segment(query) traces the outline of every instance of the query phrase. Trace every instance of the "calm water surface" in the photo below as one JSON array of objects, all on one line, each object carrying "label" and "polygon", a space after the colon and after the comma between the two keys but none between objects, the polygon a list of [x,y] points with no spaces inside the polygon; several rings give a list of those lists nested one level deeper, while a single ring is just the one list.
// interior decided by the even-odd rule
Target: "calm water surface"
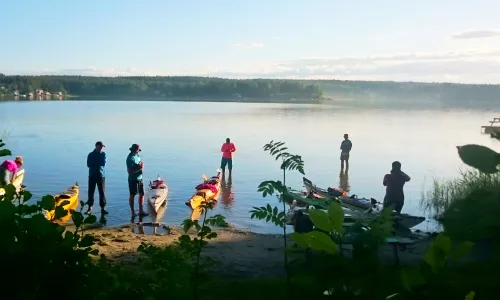
[{"label": "calm water surface", "polygon": [[[321,186],[347,186],[353,194],[383,200],[382,176],[390,170],[392,161],[399,160],[412,179],[405,187],[406,203],[403,212],[422,215],[419,205],[422,190],[429,186],[433,177],[452,178],[464,166],[459,160],[455,146],[472,143],[498,148],[498,143],[480,134],[480,127],[493,117],[498,117],[494,112],[454,110],[363,110],[322,106],[267,104],[91,101],[48,101],[44,102],[0,102],[0,128],[9,132],[8,145],[15,155],[24,155],[26,171],[25,183],[36,197],[59,192],[76,182],[81,186],[81,200],[86,201],[87,185],[86,157],[97,140],[105,141],[108,158],[107,172],[108,226],[130,222],[125,158],[132,143],[140,143],[143,150],[141,154],[145,163],[145,180],[154,179],[159,173],[169,184],[168,207],[163,221],[168,224],[178,224],[190,215],[190,209],[183,204],[192,194],[195,186],[200,182],[202,174],[213,175],[220,164],[220,145],[229,136],[238,148],[234,156],[234,172],[231,186],[226,187],[214,213],[221,213],[236,226],[260,232],[278,232],[276,227],[249,218],[249,209],[270,202],[277,205],[277,198],[262,198],[256,187],[263,180],[280,178],[279,165],[261,146],[273,139],[285,141],[292,152],[302,155],[306,165],[306,176]],[[339,147],[344,133],[350,134],[353,145],[348,179],[339,177]],[[302,175],[292,173],[287,180],[289,185],[298,189],[302,188]],[[430,224],[424,222],[419,228],[429,229]]]}]

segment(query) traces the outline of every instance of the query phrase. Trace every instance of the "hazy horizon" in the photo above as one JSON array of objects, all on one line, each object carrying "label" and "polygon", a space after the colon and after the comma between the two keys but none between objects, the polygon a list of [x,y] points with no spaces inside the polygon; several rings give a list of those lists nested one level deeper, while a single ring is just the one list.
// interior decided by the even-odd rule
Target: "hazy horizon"
[{"label": "hazy horizon", "polygon": [[500,2],[491,0],[421,1],[414,3],[392,0],[346,2],[331,0],[286,0],[239,2],[224,0],[207,3],[193,0],[177,1],[146,0],[141,2],[112,0],[104,1],[89,0],[84,2],[19,0],[4,3],[0,26],[8,29],[1,38],[5,46],[0,48],[0,55],[3,59],[0,72],[9,75],[73,75],[109,77],[122,76],[204,76],[234,79],[296,79],[484,84],[500,84],[500,24],[496,12],[500,10]]}]

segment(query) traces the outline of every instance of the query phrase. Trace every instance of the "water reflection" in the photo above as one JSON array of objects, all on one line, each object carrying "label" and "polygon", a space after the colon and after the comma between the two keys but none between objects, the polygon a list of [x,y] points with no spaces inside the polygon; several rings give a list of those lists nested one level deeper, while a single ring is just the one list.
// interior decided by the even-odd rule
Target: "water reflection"
[{"label": "water reflection", "polygon": [[133,225],[132,232],[140,234],[170,234],[170,228],[164,224],[163,219],[168,206],[168,197],[163,204],[159,208],[157,212],[148,202],[148,211],[151,217],[151,222],[143,222],[143,216],[138,216],[138,222],[134,223],[134,217],[131,222]]},{"label": "water reflection", "polygon": [[349,177],[348,172],[343,172],[341,171],[339,175],[339,188],[345,191],[347,192],[345,193],[349,193],[351,187],[349,181]]},{"label": "water reflection", "polygon": [[232,206],[234,201],[234,194],[232,190],[232,176],[228,176],[227,182],[225,177],[223,174],[221,185],[221,193],[222,203],[224,204],[224,208],[229,210]]}]

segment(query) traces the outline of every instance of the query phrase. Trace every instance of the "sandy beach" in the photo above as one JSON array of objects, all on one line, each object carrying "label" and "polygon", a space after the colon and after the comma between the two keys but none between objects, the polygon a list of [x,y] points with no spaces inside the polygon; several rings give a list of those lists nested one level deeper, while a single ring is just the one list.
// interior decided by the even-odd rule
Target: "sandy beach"
[{"label": "sandy beach", "polygon": [[[216,264],[212,272],[224,277],[272,277],[284,275],[283,240],[282,235],[266,234],[260,234],[231,228],[215,229],[218,234],[217,238],[210,240],[208,244],[203,250],[202,254],[211,257]],[[183,233],[182,229],[177,227],[164,227],[159,229],[156,234],[149,233],[152,226],[132,224],[114,227],[89,228],[84,231],[96,237],[96,248],[109,259],[115,262],[130,265],[135,265],[140,254],[135,250],[143,241],[160,247],[169,245],[175,242]],[[429,239],[425,239],[407,247],[403,251],[399,250],[399,257],[402,263],[408,263],[417,262],[421,260],[429,243]],[[394,263],[394,247],[387,245],[380,250],[381,258],[390,263]],[[349,246],[344,246],[344,251],[349,252]],[[294,244],[288,238],[289,247]],[[190,234],[194,236],[194,229]]]}]

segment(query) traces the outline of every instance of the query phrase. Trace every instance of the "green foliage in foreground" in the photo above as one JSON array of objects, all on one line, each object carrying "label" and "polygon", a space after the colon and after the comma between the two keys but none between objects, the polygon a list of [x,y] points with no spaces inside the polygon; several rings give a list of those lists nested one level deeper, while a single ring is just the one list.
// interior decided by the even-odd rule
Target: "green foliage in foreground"
[{"label": "green foliage in foreground", "polygon": [[[500,244],[500,203],[500,153],[481,145],[470,144],[457,147],[459,156],[463,162],[474,169],[470,171],[462,172],[460,178],[442,183],[435,181],[433,189],[423,196],[422,204],[429,211],[433,212],[443,224],[447,233],[455,239],[476,241],[487,240],[496,244]],[[500,139],[497,135],[492,137]]]},{"label": "green foliage in foreground", "polygon": [[[378,258],[378,251],[392,231],[390,210],[386,210],[376,218],[368,222],[360,220],[352,229],[347,230],[342,226],[344,215],[339,203],[332,203],[327,211],[316,210],[308,212],[316,228],[312,233],[292,234],[291,238],[302,248],[312,249],[312,255],[306,255],[299,249],[285,247],[285,252],[293,256],[294,260],[286,266],[287,280],[220,280],[207,274],[209,262],[200,256],[207,241],[218,236],[209,226],[226,226],[224,218],[219,215],[207,217],[207,212],[213,208],[205,204],[202,222],[187,220],[183,223],[184,233],[175,245],[159,248],[144,243],[136,249],[141,255],[136,265],[114,265],[94,249],[94,238],[85,232],[85,224],[97,222],[94,216],[85,217],[78,211],[65,211],[62,207],[65,203],[56,204],[54,198],[48,195],[33,204],[32,196],[24,187],[19,191],[9,184],[5,196],[0,196],[0,259],[5,275],[0,284],[3,293],[11,299],[43,299],[58,297],[70,297],[74,299],[285,299],[325,299],[324,293],[336,299],[495,299],[500,278],[497,261],[488,261],[484,266],[478,263],[465,265],[461,259],[467,256],[474,244],[466,241],[456,244],[445,234],[438,235],[430,245],[422,262],[418,265],[401,267],[384,264]],[[263,208],[254,208],[254,217],[270,220],[285,228],[284,213],[268,205]],[[44,210],[56,209],[56,220],[70,213],[76,229],[71,231],[44,218]],[[348,237],[353,237],[351,253],[343,250]],[[286,187],[284,183],[272,191],[280,193]],[[304,165],[298,158],[295,163],[287,166]],[[194,228],[194,237],[187,233]],[[284,171],[294,169],[285,166]],[[284,230],[284,242],[288,238]]]},{"label": "green foliage in foreground", "polygon": [[[298,280],[313,282],[318,289],[322,291],[336,299],[475,299],[476,293],[480,296],[476,299],[491,299],[491,295],[496,294],[496,283],[500,278],[497,271],[498,263],[489,261],[487,267],[478,263],[464,264],[463,259],[473,250],[474,244],[468,240],[454,245],[448,233],[440,233],[429,246],[424,258],[419,264],[390,266],[379,259],[379,250],[393,234],[392,209],[385,209],[373,220],[359,219],[353,227],[344,227],[344,212],[339,203],[332,202],[326,211],[315,209],[308,209],[308,215],[314,225],[314,230],[306,233],[291,233],[290,238],[303,249],[313,250],[315,255],[307,262],[308,269],[302,269],[298,273],[288,269],[286,264],[287,280],[289,285]],[[268,204],[262,207],[254,207],[250,217],[272,222],[281,227],[286,228],[286,210],[280,212],[278,208]],[[286,185],[280,181],[267,180],[261,183],[257,189],[265,196],[277,193],[281,198],[286,190]],[[287,171],[299,170],[303,175],[304,165],[299,156],[285,155],[285,157],[298,157],[297,162],[288,164],[282,163],[280,167],[283,171],[283,182]],[[349,252],[343,251],[342,245],[348,243],[353,249]],[[477,275],[481,274],[480,279],[470,279],[471,274]],[[294,249],[287,249],[285,243],[285,252],[294,252]],[[276,156],[280,151],[271,151],[271,155]],[[285,143],[279,143],[277,148],[283,147]],[[273,142],[264,147],[269,149]],[[286,241],[286,233],[284,229],[284,238]],[[293,166],[286,169],[286,165]]]}]

